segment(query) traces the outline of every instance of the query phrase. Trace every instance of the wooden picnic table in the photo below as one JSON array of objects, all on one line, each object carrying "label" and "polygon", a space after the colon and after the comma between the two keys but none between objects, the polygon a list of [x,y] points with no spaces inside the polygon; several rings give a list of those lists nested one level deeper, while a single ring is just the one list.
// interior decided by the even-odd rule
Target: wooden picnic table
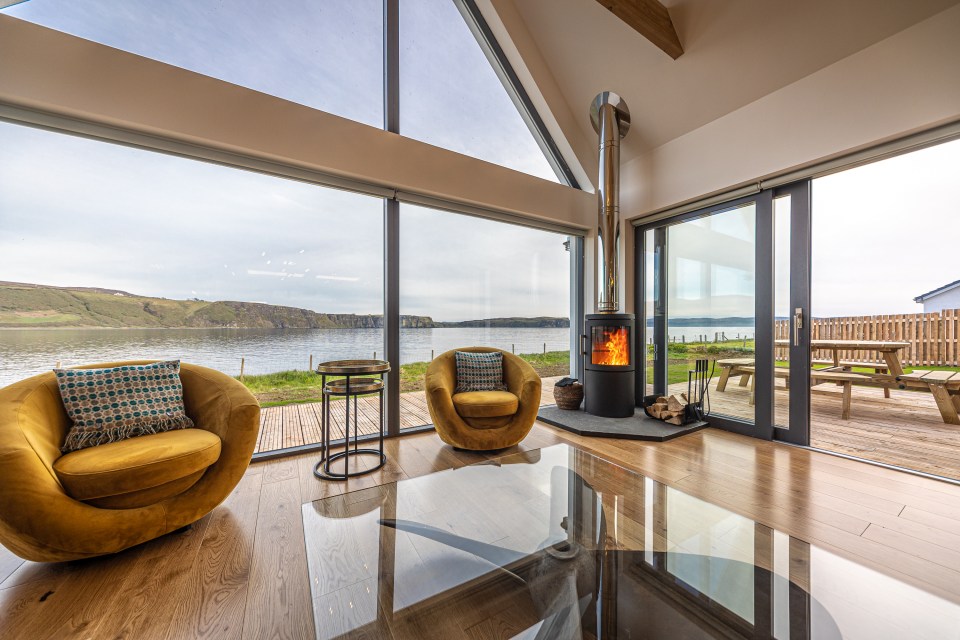
[{"label": "wooden picnic table", "polygon": [[[810,341],[811,350],[823,350],[831,352],[834,367],[842,367],[840,351],[868,351],[879,352],[885,363],[890,374],[895,377],[903,374],[903,368],[899,356],[899,351],[909,347],[911,343],[895,341],[849,340],[814,339]],[[775,340],[776,347],[790,347],[790,341],[786,339]],[[859,366],[870,367],[872,363],[864,363]]]},{"label": "wooden picnic table", "polygon": [[[898,383],[904,374],[898,352],[910,346],[908,342],[888,341],[811,339],[810,347],[812,351],[820,350],[832,352],[827,368],[811,370],[811,379],[814,385],[831,382],[843,387],[842,419],[850,419],[853,384],[883,388],[885,398],[890,398],[890,387]],[[741,375],[740,386],[745,386],[752,376],[750,405],[754,403],[755,369],[753,359],[743,358],[717,361],[722,368],[717,390],[723,392],[730,376]],[[844,351],[867,351],[880,353],[885,363],[843,361],[839,354]],[[949,396],[950,390],[946,389],[947,397],[945,407],[960,408],[960,401]],[[774,373],[789,385],[789,369],[777,368]],[[936,396],[944,390],[934,390],[932,380],[928,382],[905,382],[900,384],[929,384],[929,390]],[[853,367],[874,368],[874,375],[852,372]],[[775,340],[776,347],[790,347],[790,341],[785,339]],[[945,413],[945,408],[940,408],[946,423],[953,419]],[[960,390],[960,378],[957,383]],[[942,401],[938,399],[938,407]]]}]

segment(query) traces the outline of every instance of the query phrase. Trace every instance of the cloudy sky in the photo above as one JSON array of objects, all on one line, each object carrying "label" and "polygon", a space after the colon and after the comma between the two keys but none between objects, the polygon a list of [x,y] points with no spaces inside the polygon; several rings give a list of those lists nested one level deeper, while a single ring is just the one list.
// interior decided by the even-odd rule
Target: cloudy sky
[{"label": "cloudy sky", "polygon": [[[330,312],[382,313],[382,200],[192,161],[0,123],[0,280],[114,288],[141,294],[177,298],[253,300]],[[381,0],[181,2],[32,0],[4,11],[14,16],[376,126],[382,126]],[[452,320],[514,315],[568,316],[568,259],[563,236],[406,206],[402,207],[402,312]],[[552,180],[554,175],[453,4],[447,0],[402,2],[402,134]]]},{"label": "cloudy sky", "polygon": [[[334,312],[380,313],[382,309],[382,204],[380,200],[2,123],[0,139],[0,280],[119,288],[146,295],[254,300]],[[31,0],[4,10],[8,14],[376,126],[382,126],[382,0],[188,1]],[[960,278],[958,245],[960,140],[813,181],[813,316],[832,316],[919,312],[913,297]],[[405,206],[402,211],[402,311],[447,320],[514,315],[568,315],[568,258],[561,236]],[[401,133],[550,180],[556,179],[451,0],[401,1]],[[750,213],[742,211],[675,228],[670,304],[675,316],[752,315],[754,281]],[[785,315],[786,236],[777,234],[778,315]],[[790,215],[779,202],[778,222]]]}]

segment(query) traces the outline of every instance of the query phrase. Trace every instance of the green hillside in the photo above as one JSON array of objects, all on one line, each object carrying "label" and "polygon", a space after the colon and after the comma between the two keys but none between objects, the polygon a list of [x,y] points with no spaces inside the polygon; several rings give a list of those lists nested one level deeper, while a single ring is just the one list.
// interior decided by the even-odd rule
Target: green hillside
[{"label": "green hillside", "polygon": [[[382,315],[328,314],[299,308],[248,302],[225,301],[179,300],[141,296],[122,291],[96,288],[66,288],[22,283],[0,282],[0,328],[56,328],[79,327],[135,328],[380,328],[383,324]],[[408,328],[468,327],[547,327],[570,326],[566,318],[505,318],[460,322],[436,322],[428,316],[406,316],[401,316],[401,327]]]},{"label": "green hillside", "polygon": [[[325,314],[298,308],[256,303],[227,301],[175,300],[140,296],[121,291],[90,288],[63,288],[29,284],[2,282],[0,286],[0,328],[45,327],[174,328],[375,328],[383,325],[381,316],[344,314]],[[412,318],[407,320],[414,326],[433,324],[431,318]]]}]

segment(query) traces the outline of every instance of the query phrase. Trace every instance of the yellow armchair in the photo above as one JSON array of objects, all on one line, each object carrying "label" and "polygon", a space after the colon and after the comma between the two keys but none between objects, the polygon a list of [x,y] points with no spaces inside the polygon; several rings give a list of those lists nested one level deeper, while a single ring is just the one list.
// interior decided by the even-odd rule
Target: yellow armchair
[{"label": "yellow armchair", "polygon": [[[541,394],[541,379],[531,365],[513,354],[497,349],[482,347],[468,347],[445,352],[433,360],[427,369],[425,379],[427,406],[437,432],[443,442],[459,448],[471,450],[495,450],[512,446],[523,440],[532,428],[539,409]],[[498,351],[503,354],[503,376],[507,391],[492,391],[456,393],[456,366],[455,351],[478,352],[485,353]]]},{"label": "yellow armchair", "polygon": [[[197,428],[143,436],[62,455],[60,449],[70,424],[52,371],[0,389],[0,543],[18,555],[32,561],[63,561],[114,553],[160,536],[197,521],[225,499],[243,476],[253,453],[259,429],[259,403],[243,385],[224,373],[196,365],[181,364],[180,377],[183,385],[185,409]],[[91,365],[87,368],[149,363],[140,361]]]}]

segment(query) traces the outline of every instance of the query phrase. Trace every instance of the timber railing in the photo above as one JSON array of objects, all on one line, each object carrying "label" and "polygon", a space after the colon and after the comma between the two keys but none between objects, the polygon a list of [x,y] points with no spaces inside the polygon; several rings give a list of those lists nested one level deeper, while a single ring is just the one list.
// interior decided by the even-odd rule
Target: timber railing
[{"label": "timber railing", "polygon": [[[898,341],[909,343],[908,347],[899,352],[900,361],[906,366],[949,366],[960,367],[960,308],[931,313],[900,314],[827,318],[815,318],[810,321],[811,339]],[[838,356],[844,361],[872,363],[878,361],[878,355],[865,351],[841,351]],[[790,321],[778,319],[775,323],[775,339],[790,339]],[[776,357],[781,360],[787,359],[786,349],[778,346]],[[830,357],[828,353],[819,354],[815,351],[813,355],[815,359]]]}]

